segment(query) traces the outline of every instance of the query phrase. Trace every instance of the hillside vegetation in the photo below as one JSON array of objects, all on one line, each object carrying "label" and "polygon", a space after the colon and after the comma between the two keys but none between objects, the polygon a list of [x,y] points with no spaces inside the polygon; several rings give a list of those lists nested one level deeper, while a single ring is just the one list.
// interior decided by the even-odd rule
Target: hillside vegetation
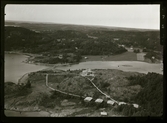
[{"label": "hillside vegetation", "polygon": [[[93,82],[105,93],[109,95],[114,99],[120,102],[125,102],[130,104],[137,103],[140,107],[136,109],[131,105],[110,106],[104,105],[97,106],[93,104],[89,105],[93,109],[95,108],[95,112],[101,107],[105,107],[108,112],[114,112],[120,115],[129,116],[161,116],[163,112],[163,76],[159,74],[153,73],[144,74],[129,72],[125,72],[118,70],[106,70],[96,69],[94,70],[96,77]],[[94,99],[101,98],[107,101],[105,97],[95,89],[91,83],[86,79],[80,76],[79,75],[82,70],[77,70],[73,71],[67,71],[56,73],[52,71],[41,71],[31,74],[29,79],[31,82],[31,86],[23,85],[19,85],[13,84],[9,82],[5,83],[5,109],[11,109],[12,107],[16,107],[21,110],[23,109],[33,111],[33,106],[38,107],[38,109],[46,110],[50,110],[57,111],[56,107],[62,108],[62,104],[62,100],[67,99],[70,101],[75,102],[75,108],[79,107],[82,108],[88,105],[82,105],[83,99],[70,97],[69,96],[54,92],[48,88],[45,84],[45,73],[51,74],[53,75],[49,75],[49,86],[56,89],[69,93],[75,94],[86,97],[86,96],[90,96]],[[68,108],[68,106],[63,108]]]},{"label": "hillside vegetation", "polygon": [[135,96],[133,98],[137,103],[141,105],[142,109],[137,112],[133,114],[135,115],[139,115],[144,116],[148,115],[149,116],[161,116],[163,113],[163,76],[159,74],[153,73],[148,73],[147,75],[141,76],[132,76],[127,79],[130,80],[130,85],[138,85],[142,86],[143,89]]},{"label": "hillside vegetation", "polygon": [[[138,47],[142,49],[147,49],[147,51],[154,51],[154,50],[162,52],[162,47],[160,44],[160,34],[158,30],[152,30],[130,29],[126,28],[106,27],[76,25],[58,24],[31,23],[25,22],[24,23],[6,22],[7,25],[13,25],[11,26],[5,26],[5,51],[18,50],[24,52],[41,54],[45,56],[54,56],[49,60],[47,59],[40,62],[44,63],[77,62],[81,61],[82,55],[111,55],[119,54],[123,53],[127,51],[122,45],[129,47],[133,46],[134,47]],[[60,54],[63,54],[63,59],[61,60],[53,57]],[[12,27],[14,26],[20,26],[18,27]]]},{"label": "hillside vegetation", "polygon": [[[69,30],[63,31],[60,30],[51,32],[49,33],[45,32],[39,33],[20,27],[5,27],[5,49],[6,51],[19,50],[23,52],[34,53],[41,54],[45,56],[53,56],[48,60],[41,61],[44,62],[52,63],[61,62],[78,62],[82,58],[81,55],[100,55],[117,54],[122,53],[126,51],[126,49],[122,47],[120,47],[115,43],[110,40],[106,40],[100,39],[95,40],[91,38],[88,38],[86,34],[81,32]],[[55,56],[60,54],[63,54],[63,59],[61,60],[56,57]],[[71,53],[70,55],[68,54]]]}]

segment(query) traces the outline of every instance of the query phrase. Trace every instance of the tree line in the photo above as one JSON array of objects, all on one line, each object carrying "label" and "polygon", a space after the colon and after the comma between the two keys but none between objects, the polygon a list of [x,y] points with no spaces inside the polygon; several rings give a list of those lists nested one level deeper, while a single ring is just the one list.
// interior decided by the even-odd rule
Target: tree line
[{"label": "tree line", "polygon": [[[145,75],[140,75],[127,77],[127,78],[129,81],[129,86],[135,85],[139,85],[143,88],[142,89],[138,94],[133,97],[132,98],[133,101],[140,105],[140,108],[136,110],[133,110],[133,113],[129,113],[133,116],[161,116],[163,113],[163,75],[162,75],[155,73],[149,73]],[[128,109],[124,112],[124,111],[122,112],[126,114],[126,113]],[[130,108],[129,110],[131,110]]]}]

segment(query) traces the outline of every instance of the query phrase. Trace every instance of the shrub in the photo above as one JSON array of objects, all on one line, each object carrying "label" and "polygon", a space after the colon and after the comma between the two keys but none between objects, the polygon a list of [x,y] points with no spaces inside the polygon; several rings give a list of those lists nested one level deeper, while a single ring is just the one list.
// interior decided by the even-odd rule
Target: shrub
[{"label": "shrub", "polygon": [[110,86],[110,84],[106,82],[104,83],[101,82],[101,86],[102,88],[106,88],[106,87]]},{"label": "shrub", "polygon": [[57,85],[57,89],[59,89],[59,85]]},{"label": "shrub", "polygon": [[139,49],[135,49],[134,51],[135,53],[139,53],[141,51]]},{"label": "shrub", "polygon": [[99,75],[102,75],[102,73],[99,73]]},{"label": "shrub", "polygon": [[68,86],[72,85],[71,81],[70,83],[69,81]]}]

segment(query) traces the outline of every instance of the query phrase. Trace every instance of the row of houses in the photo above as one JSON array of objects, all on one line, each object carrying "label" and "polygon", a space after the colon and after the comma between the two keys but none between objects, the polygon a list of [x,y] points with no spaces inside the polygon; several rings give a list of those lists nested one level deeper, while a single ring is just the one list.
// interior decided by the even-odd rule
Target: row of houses
[{"label": "row of houses", "polygon": [[[87,76],[94,76],[92,77],[96,76],[94,74],[95,72],[90,69],[86,69],[84,70],[80,73],[82,77],[83,75],[84,77]],[[109,101],[105,102],[109,105],[114,105],[112,106],[117,105],[127,105],[127,103],[123,102],[119,102],[111,100],[107,100]],[[86,102],[92,102],[93,100],[93,98],[91,97],[87,97],[83,100]],[[100,104],[104,102],[104,100],[103,99],[99,99],[99,98],[95,100],[95,103],[99,103]],[[134,107],[137,108],[139,107],[138,104],[133,104]]]},{"label": "row of houses", "polygon": [[[93,100],[96,104],[100,104],[105,103],[112,106],[119,105],[130,105],[124,102],[118,102],[118,103],[114,101],[110,100],[109,100],[106,102],[102,99],[99,98],[94,101],[94,99],[91,97],[86,97],[84,100],[84,102],[88,103],[93,102]],[[139,108],[139,105],[137,104],[131,104],[135,107],[133,108]]]},{"label": "row of houses", "polygon": [[[97,103],[95,104],[101,104],[106,102],[104,100],[99,98],[95,100],[91,97],[86,97],[84,100],[84,102],[88,103],[93,102]],[[109,105],[113,105],[113,107],[116,103],[114,101],[110,100],[109,99],[106,103]]]}]

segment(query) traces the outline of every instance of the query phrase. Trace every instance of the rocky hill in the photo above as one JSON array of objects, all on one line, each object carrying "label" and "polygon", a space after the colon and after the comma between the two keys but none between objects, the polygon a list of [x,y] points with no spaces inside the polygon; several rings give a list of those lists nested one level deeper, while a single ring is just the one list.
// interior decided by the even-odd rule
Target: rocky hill
[{"label": "rocky hill", "polygon": [[[56,92],[52,90],[46,86],[46,73],[49,74],[48,82],[50,87],[57,89],[64,92],[75,94],[85,97],[90,96],[95,99],[100,98],[106,100],[106,98],[100,93],[94,87],[88,80],[80,76],[81,70],[74,71],[67,71],[56,73],[53,71],[41,71],[31,74],[29,79],[31,83],[31,86],[27,86],[27,84],[23,84],[17,85],[9,82],[5,83],[5,109],[23,111],[37,111],[41,110],[46,111],[59,112],[59,113],[63,110],[71,108],[76,109],[72,114],[67,114],[70,116],[76,116],[73,114],[78,114],[82,112],[90,113],[91,109],[96,109],[90,114],[93,114],[97,112],[101,106],[93,105],[85,105],[83,102],[83,98],[77,98],[66,95]],[[135,109],[130,106],[116,106],[112,107],[105,106],[106,110],[115,114],[131,116],[137,116],[156,115],[161,115],[162,111],[162,89],[162,75],[157,74],[153,73],[146,74],[148,75],[130,72],[125,72],[118,70],[100,70],[94,70],[96,78],[93,81],[101,90],[109,95],[114,99],[120,102],[133,103],[137,103],[140,105],[140,109]],[[90,110],[85,111],[85,107],[89,107]],[[155,110],[150,110],[151,107],[159,107],[153,109]],[[148,79],[153,77],[156,76],[156,79]],[[143,84],[138,81],[142,80]],[[141,112],[151,112],[149,113],[143,113]],[[145,101],[146,98],[149,101]],[[59,107],[59,110],[56,108]]]}]

